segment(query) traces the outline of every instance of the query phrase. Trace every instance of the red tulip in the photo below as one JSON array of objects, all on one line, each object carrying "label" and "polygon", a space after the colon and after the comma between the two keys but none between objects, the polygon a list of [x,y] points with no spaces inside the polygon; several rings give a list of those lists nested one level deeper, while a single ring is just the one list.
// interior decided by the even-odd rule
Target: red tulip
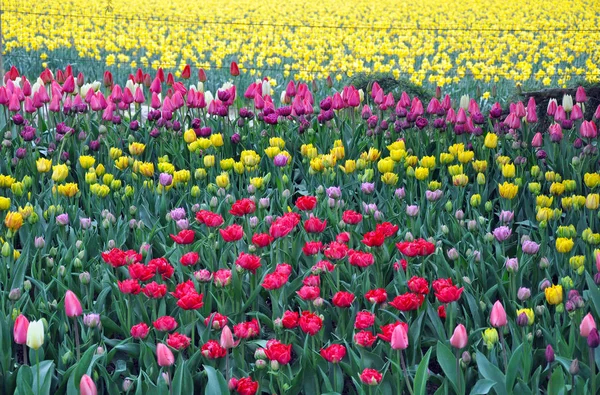
[{"label": "red tulip", "polygon": [[298,198],[295,204],[298,209],[304,211],[310,211],[314,209],[316,205],[317,201],[316,197],[312,196],[303,196],[299,198]]},{"label": "red tulip", "polygon": [[285,311],[281,320],[281,322],[284,328],[289,329],[293,329],[297,327],[299,323],[299,317],[300,317],[299,313],[290,311]]},{"label": "red tulip", "polygon": [[327,225],[327,220],[325,220],[321,221],[320,219],[315,217],[310,218],[304,222],[304,226],[305,230],[309,233],[322,233],[325,229]]},{"label": "red tulip", "polygon": [[239,76],[240,72],[238,66],[236,62],[231,62],[230,67],[230,74],[235,77],[238,76]]},{"label": "red tulip", "polygon": [[265,349],[265,354],[270,361],[276,361],[281,364],[285,365],[289,363],[291,359],[292,344],[283,344],[276,340],[271,340],[267,343],[267,347]]},{"label": "red tulip", "polygon": [[186,231],[185,229],[180,231],[177,235],[170,234],[171,239],[176,243],[181,245],[185,245],[190,244],[194,242],[195,234],[196,233],[192,230],[187,229]]},{"label": "red tulip", "polygon": [[259,385],[258,382],[252,381],[253,380],[249,377],[244,377],[246,378],[239,379],[236,386],[236,391],[241,395],[255,395],[258,390]]},{"label": "red tulip", "polygon": [[149,333],[149,329],[148,325],[144,323],[140,323],[131,327],[130,333],[132,337],[138,339],[142,339],[146,338]]},{"label": "red tulip", "polygon": [[382,374],[377,371],[378,370],[367,368],[365,368],[361,374],[360,377],[361,381],[365,384],[370,385],[377,385],[381,382],[382,378]]},{"label": "red tulip", "polygon": [[182,350],[190,346],[190,338],[185,335],[176,332],[168,335],[167,344],[172,348],[178,350]]},{"label": "red tulip", "polygon": [[158,343],[156,348],[157,358],[158,365],[162,367],[169,367],[174,364],[175,360],[174,356],[172,352],[166,345],[162,343]]},{"label": "red tulip", "polygon": [[347,224],[351,225],[355,225],[361,222],[362,220],[362,214],[359,213],[355,211],[349,210],[345,210],[342,216],[342,220]]},{"label": "red tulip", "polygon": [[233,224],[224,229],[220,229],[219,231],[222,237],[225,242],[232,242],[240,240],[243,236],[244,234],[242,226],[237,224]]},{"label": "red tulip", "polygon": [[413,292],[419,294],[429,294],[429,285],[426,279],[421,277],[414,276],[409,280],[408,281],[408,288]]},{"label": "red tulip", "polygon": [[177,328],[178,325],[176,319],[170,316],[163,316],[158,318],[153,322],[153,324],[154,328],[158,331],[162,331],[167,332],[171,331]]},{"label": "red tulip", "polygon": [[466,330],[466,329],[463,324],[459,324],[455,329],[453,334],[451,338],[450,339],[450,344],[454,347],[458,349],[461,349],[465,347],[468,343],[468,336]]},{"label": "red tulip", "polygon": [[333,296],[332,303],[334,306],[342,308],[347,308],[351,306],[355,298],[354,294],[347,292],[343,291],[339,291]]},{"label": "red tulip", "polygon": [[94,382],[90,376],[86,374],[85,374],[81,377],[80,384],[80,394],[83,395],[97,395],[97,390],[96,386]]},{"label": "red tulip", "polygon": [[354,336],[354,342],[358,345],[362,347],[371,347],[377,339],[377,335],[376,337],[372,332],[368,331],[359,331],[361,332],[357,332]]},{"label": "red tulip", "polygon": [[399,310],[404,312],[409,311],[417,310],[422,304],[424,300],[424,296],[421,294],[410,293],[406,293],[393,298],[395,299],[391,302],[389,304]]},{"label": "red tulip", "polygon": [[65,296],[65,312],[68,317],[76,317],[82,315],[82,307],[80,302],[76,295],[72,291],[68,290]]},{"label": "red tulip", "polygon": [[302,331],[312,336],[319,332],[322,327],[323,322],[321,318],[317,315],[308,311],[304,311],[301,316],[299,320],[299,324]]},{"label": "red tulip", "polygon": [[216,340],[208,340],[201,348],[201,354],[207,358],[211,359],[224,358],[227,354],[227,350],[220,345]]},{"label": "red tulip", "polygon": [[375,316],[373,313],[366,311],[362,311],[357,313],[354,326],[355,328],[360,330],[368,328],[372,326],[375,322]]},{"label": "red tulip", "polygon": [[345,346],[338,344],[333,344],[328,347],[321,349],[320,352],[321,356],[326,360],[331,363],[338,363],[344,358],[346,354],[346,350]]},{"label": "red tulip", "polygon": [[148,298],[157,299],[161,298],[165,296],[167,291],[167,287],[166,284],[159,284],[155,282],[151,282],[151,283],[146,284],[142,290],[142,291]]},{"label": "red tulip", "polygon": [[250,321],[246,322],[242,322],[238,324],[234,325],[233,330],[235,336],[241,339],[247,339],[258,336],[260,333],[260,326],[258,320],[255,318]]},{"label": "red tulip", "polygon": [[200,68],[198,72],[198,80],[203,83],[206,82],[207,78],[205,70],[202,68]]},{"label": "red tulip", "polygon": [[189,292],[177,301],[178,306],[185,310],[195,310],[201,308],[203,305],[203,295],[195,292]]},{"label": "red tulip", "polygon": [[236,264],[244,269],[249,271],[254,274],[257,269],[261,267],[261,258],[258,256],[241,252],[236,260]]},{"label": "red tulip", "polygon": [[181,73],[181,78],[188,80],[191,76],[191,68],[189,64],[186,64],[184,67],[183,71]]},{"label": "red tulip", "polygon": [[27,318],[21,313],[16,319],[13,328],[13,332],[14,342],[21,345],[26,344],[28,327],[29,327],[29,322]]},{"label": "red tulip", "polygon": [[180,263],[184,266],[190,266],[194,265],[198,262],[199,258],[199,254],[196,252],[189,252],[185,254],[180,258]]}]

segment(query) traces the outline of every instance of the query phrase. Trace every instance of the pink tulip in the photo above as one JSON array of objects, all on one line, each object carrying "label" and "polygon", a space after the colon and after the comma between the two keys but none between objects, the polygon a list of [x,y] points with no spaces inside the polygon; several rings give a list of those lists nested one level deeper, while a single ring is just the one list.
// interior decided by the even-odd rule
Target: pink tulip
[{"label": "pink tulip", "polygon": [[408,339],[408,335],[403,325],[397,325],[394,330],[392,334],[391,341],[391,345],[392,349],[397,350],[403,350],[407,348],[409,344]]},{"label": "pink tulip", "polygon": [[235,342],[233,338],[233,335],[228,325],[226,325],[222,330],[220,340],[220,344],[222,348],[229,349],[235,347]]},{"label": "pink tulip", "polygon": [[166,345],[162,343],[158,343],[156,348],[157,358],[158,365],[162,367],[168,367],[173,365],[175,360],[174,356],[172,352]]},{"label": "pink tulip", "polygon": [[65,296],[65,311],[68,317],[76,317],[82,314],[82,307],[80,302],[76,295],[72,291],[68,290]]},{"label": "pink tulip", "polygon": [[590,312],[583,319],[580,325],[580,335],[584,337],[588,337],[588,336],[593,329],[596,329],[596,324],[594,319]]},{"label": "pink tulip", "polygon": [[527,114],[526,119],[527,123],[537,123],[538,119],[537,116],[535,99],[532,97],[530,97],[527,107]]},{"label": "pink tulip", "polygon": [[458,349],[463,349],[461,348],[467,347],[466,346],[468,342],[468,337],[465,326],[462,324],[458,324],[460,325],[457,325],[451,338],[450,339],[450,344],[454,347]]},{"label": "pink tulip", "polygon": [[583,121],[580,127],[580,136],[583,138],[589,138],[589,139],[598,137],[597,136],[597,128],[594,122],[590,121]]},{"label": "pink tulip", "polygon": [[492,326],[498,328],[507,325],[507,318],[505,310],[501,302],[500,301],[496,301],[493,306],[490,315],[490,322]]},{"label": "pink tulip", "polygon": [[90,376],[86,374],[84,374],[81,379],[80,384],[80,394],[83,395],[97,395],[97,390],[96,386],[94,382]]},{"label": "pink tulip", "polygon": [[14,342],[17,344],[26,344],[28,327],[29,327],[29,322],[27,318],[22,314],[20,314],[15,321],[13,329]]},{"label": "pink tulip", "polygon": [[548,115],[553,117],[555,114],[557,110],[557,102],[555,99],[551,99],[548,103],[547,109],[547,113]]},{"label": "pink tulip", "polygon": [[534,136],[532,140],[531,145],[532,147],[537,148],[541,147],[543,144],[543,135],[539,132],[537,132]]},{"label": "pink tulip", "polygon": [[571,110],[570,119],[574,121],[579,120],[583,118],[583,112],[581,108],[578,104],[575,104]]},{"label": "pink tulip", "polygon": [[587,96],[585,90],[582,86],[579,86],[576,91],[575,99],[577,103],[587,102]]},{"label": "pink tulip", "polygon": [[595,260],[596,266],[598,271],[600,271],[600,252],[597,252],[595,256]]}]

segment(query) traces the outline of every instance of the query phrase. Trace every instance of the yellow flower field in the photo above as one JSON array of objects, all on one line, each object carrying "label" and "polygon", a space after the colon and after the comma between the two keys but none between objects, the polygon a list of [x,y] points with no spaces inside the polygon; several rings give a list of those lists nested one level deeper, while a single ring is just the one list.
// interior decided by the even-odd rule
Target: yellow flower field
[{"label": "yellow flower field", "polygon": [[414,83],[445,85],[467,79],[489,83],[507,80],[518,82],[534,82],[538,85],[565,85],[571,80],[600,81],[600,15],[594,9],[597,1],[587,0],[569,2],[528,0],[503,2],[480,0],[458,2],[427,0],[417,2],[337,0],[308,0],[300,2],[269,0],[254,2],[238,0],[225,1],[143,0],[68,0],[60,1],[40,0],[21,6],[12,1],[4,2],[3,29],[6,55],[31,55],[31,51],[43,61],[55,59],[67,61],[82,58],[125,69],[143,67],[181,70],[186,63],[207,69],[228,68],[229,61],[237,60],[241,69],[254,74],[293,77],[304,80],[335,75],[339,79],[361,72],[388,72],[409,77]]}]

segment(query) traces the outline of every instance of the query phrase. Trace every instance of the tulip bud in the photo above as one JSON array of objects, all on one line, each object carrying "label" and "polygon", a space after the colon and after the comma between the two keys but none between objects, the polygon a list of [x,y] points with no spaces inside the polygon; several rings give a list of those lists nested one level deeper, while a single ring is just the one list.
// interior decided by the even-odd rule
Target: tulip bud
[{"label": "tulip bud", "polygon": [[271,363],[270,364],[271,370],[275,371],[279,370],[279,368],[280,366],[278,361],[277,360],[273,360],[269,362]]},{"label": "tulip bud", "polygon": [[569,370],[570,374],[573,375],[577,375],[579,372],[579,364],[578,359],[574,359],[571,364]]},{"label": "tulip bud", "polygon": [[228,388],[230,391],[234,391],[237,387],[238,381],[239,380],[235,378],[231,378],[228,383]]},{"label": "tulip bud", "polygon": [[128,378],[127,378],[123,381],[122,388],[124,392],[126,392],[130,391],[133,385],[133,381]]},{"label": "tulip bud", "polygon": [[267,364],[267,362],[266,361],[262,359],[259,359],[255,361],[255,365],[257,369],[262,369],[266,368]]},{"label": "tulip bud", "polygon": [[79,275],[79,279],[82,284],[86,285],[90,283],[91,277],[89,273],[90,272],[84,272]]}]

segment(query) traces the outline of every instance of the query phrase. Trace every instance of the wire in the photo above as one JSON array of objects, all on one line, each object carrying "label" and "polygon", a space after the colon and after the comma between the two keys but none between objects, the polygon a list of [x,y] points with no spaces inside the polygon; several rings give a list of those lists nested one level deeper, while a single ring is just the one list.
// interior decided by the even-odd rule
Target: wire
[{"label": "wire", "polygon": [[551,29],[547,28],[495,28],[455,27],[432,26],[428,27],[414,26],[405,26],[347,25],[292,24],[239,22],[231,21],[202,21],[173,18],[143,18],[134,16],[117,14],[109,15],[92,15],[53,13],[26,12],[14,9],[8,9],[3,12],[20,15],[82,19],[83,18],[88,19],[93,22],[95,20],[125,20],[129,22],[135,22],[169,24],[175,23],[200,26],[201,25],[222,25],[256,27],[291,28],[297,29],[302,28],[318,29],[361,30],[394,31],[446,31],[503,32],[527,32],[531,33],[546,32],[581,32],[600,33],[600,28],[555,28]]}]

